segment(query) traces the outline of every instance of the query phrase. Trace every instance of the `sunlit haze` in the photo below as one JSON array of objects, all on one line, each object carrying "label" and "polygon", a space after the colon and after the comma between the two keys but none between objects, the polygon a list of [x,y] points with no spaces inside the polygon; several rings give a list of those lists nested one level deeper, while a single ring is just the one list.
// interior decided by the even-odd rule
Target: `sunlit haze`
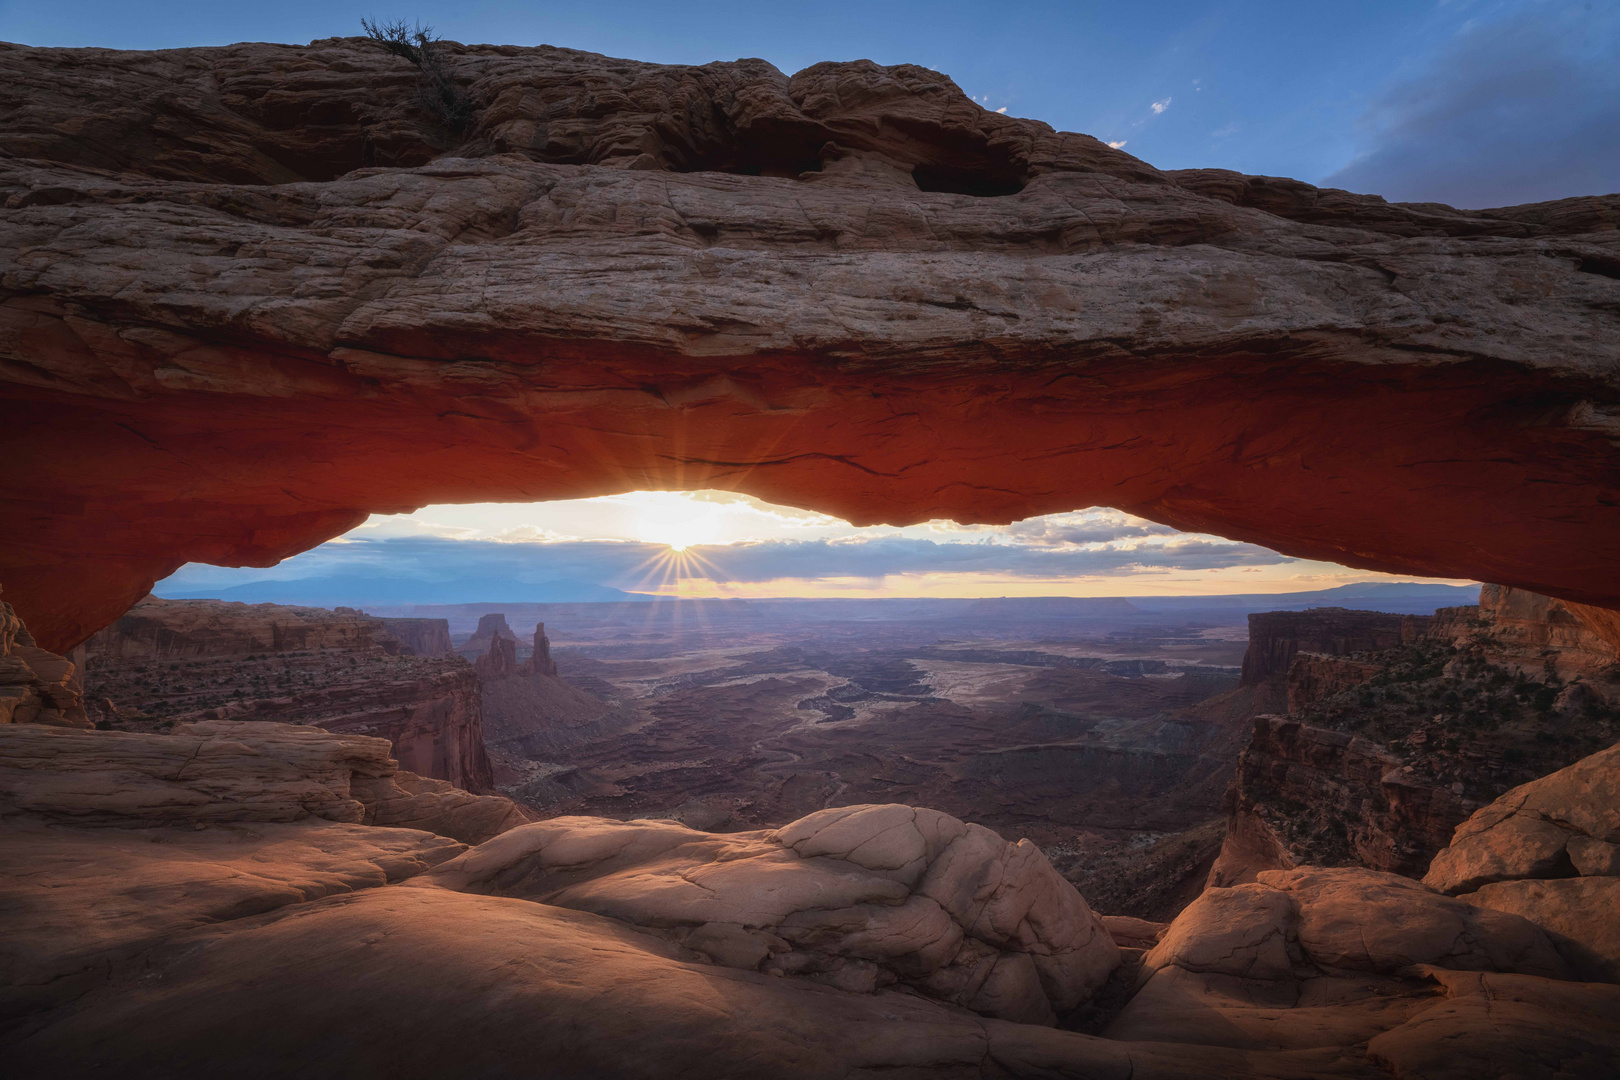
[{"label": "sunlit haze", "polygon": [[1001,527],[938,521],[907,527],[856,527],[834,517],[721,491],[645,492],[534,504],[439,505],[403,515],[377,515],[346,535],[269,569],[188,566],[160,586],[159,595],[192,595],[266,581],[344,580],[387,573],[405,593],[412,581],[440,585],[466,578],[550,587],[559,582],[602,587],[604,599],[621,593],[692,597],[922,597],[1186,595],[1309,591],[1362,582],[1428,580],[1392,576],[1284,556],[1255,545],[1176,530],[1104,507],[1038,517]]}]

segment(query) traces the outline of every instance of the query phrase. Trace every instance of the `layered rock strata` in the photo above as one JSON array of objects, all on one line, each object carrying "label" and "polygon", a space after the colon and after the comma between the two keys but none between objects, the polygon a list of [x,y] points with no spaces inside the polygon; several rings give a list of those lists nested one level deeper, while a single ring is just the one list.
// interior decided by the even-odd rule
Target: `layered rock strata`
[{"label": "layered rock strata", "polygon": [[1262,869],[1292,868],[1305,861],[1355,865],[1417,877],[1423,875],[1435,853],[1447,845],[1454,829],[1477,805],[1457,793],[1415,780],[1403,759],[1384,746],[1340,731],[1311,727],[1287,717],[1266,715],[1255,718],[1253,738],[1240,756],[1228,798],[1228,833],[1209,878],[1210,885],[1229,886],[1253,880]]},{"label": "layered rock strata", "polygon": [[457,652],[467,657],[472,658],[486,654],[496,641],[504,641],[510,644],[515,650],[517,639],[507,622],[504,613],[490,613],[481,616],[473,635],[466,641],[455,647]]},{"label": "layered rock strata", "polygon": [[481,681],[494,681],[510,678],[518,675],[520,670],[516,655],[515,642],[509,638],[497,637],[491,640],[487,648],[474,662],[475,669]]},{"label": "layered rock strata", "polygon": [[267,565],[353,527],[368,514],[451,500],[537,500],[666,487],[727,487],[873,524],[945,517],[990,523],[1105,503],[1173,525],[1368,568],[1502,582],[1585,604],[1620,605],[1620,502],[1615,485],[1620,351],[1620,196],[1468,212],[1207,170],[1166,173],[1091,138],[981,109],[944,76],[911,65],[819,64],[790,77],[757,60],[689,67],[642,64],[546,47],[447,46],[446,60],[471,112],[458,132],[422,113],[411,66],[362,39],[142,53],[4,47],[0,239],[3,425],[12,459],[0,571],[44,647],[63,651],[106,624],[184,561]]},{"label": "layered rock strata", "polygon": [[88,685],[102,724],[122,730],[159,731],[171,722],[202,719],[270,720],[309,724],[338,732],[382,736],[392,743],[394,756],[410,771],[473,790],[489,791],[494,783],[483,741],[479,678],[471,665],[456,656],[417,656],[380,621],[357,611],[148,598],[90,641],[87,648]]},{"label": "layered rock strata", "polygon": [[148,595],[87,643],[87,651],[99,658],[155,661],[204,657],[328,650],[358,652],[380,647],[391,638],[378,621],[350,608],[330,609],[272,604],[253,605],[215,600],[168,600]]},{"label": "layered rock strata", "polygon": [[448,620],[432,618],[385,618],[377,619],[387,633],[392,635],[417,656],[434,657],[449,655],[454,651],[449,630]]},{"label": "layered rock strata", "polygon": [[1242,683],[1247,686],[1287,677],[1297,655],[1303,653],[1333,656],[1385,650],[1399,644],[1418,626],[1417,617],[1388,614],[1380,612],[1329,607],[1308,609],[1300,612],[1286,611],[1249,614],[1249,645],[1242,664]]},{"label": "layered rock strata", "polygon": [[67,731],[34,724],[0,727],[0,814],[25,813],[103,825],[213,824],[243,822],[290,822],[313,818],[357,824],[405,825],[476,843],[530,819],[516,804],[500,796],[479,796],[400,770],[386,739],[330,733],[316,728],[256,721],[209,721],[178,725],[165,735],[101,731]]},{"label": "layered rock strata", "polygon": [[[1480,606],[1442,609],[1429,621],[1405,617],[1398,647],[1338,655],[1293,648],[1294,641],[1274,635],[1247,654],[1252,661],[1292,654],[1285,683],[1290,715],[1258,717],[1227,796],[1228,834],[1209,880],[1214,885],[1251,881],[1257,871],[1309,863],[1350,864],[1420,877],[1467,816],[1514,785],[1571,763],[1620,737],[1620,671],[1610,642],[1562,602],[1486,585]],[[1251,617],[1251,625],[1287,626],[1293,613]]]},{"label": "layered rock strata", "polygon": [[545,624],[539,621],[535,628],[532,641],[532,650],[528,665],[529,672],[537,678],[557,679],[558,675],[557,664],[551,655],[549,638],[545,632]]}]

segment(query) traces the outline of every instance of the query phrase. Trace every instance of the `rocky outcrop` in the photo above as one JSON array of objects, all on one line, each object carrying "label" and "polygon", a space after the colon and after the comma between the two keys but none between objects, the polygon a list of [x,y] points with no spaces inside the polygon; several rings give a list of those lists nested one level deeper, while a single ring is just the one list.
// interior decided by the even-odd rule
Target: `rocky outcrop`
[{"label": "rocky outcrop", "polygon": [[1256,718],[1253,739],[1239,758],[1236,776],[1228,793],[1228,836],[1208,879],[1211,886],[1228,886],[1254,880],[1259,871],[1307,863],[1350,864],[1417,877],[1423,873],[1436,853],[1448,844],[1453,830],[1477,806],[1454,792],[1414,780],[1402,759],[1384,746],[1343,732],[1310,727],[1290,718],[1269,715]]},{"label": "rocky outcrop", "polygon": [[[0,726],[7,798],[0,816],[0,903],[9,917],[0,944],[0,1047],[12,1072],[73,1078],[103,1075],[110,1059],[129,1077],[225,1074],[268,1060],[302,1075],[423,1074],[528,1077],[540,1059],[553,1074],[822,1078],[884,1074],[980,1077],[1098,1076],[1182,1080],[1208,1075],[1289,1078],[1519,1075],[1606,1079],[1620,1047],[1620,987],[1569,981],[1584,972],[1547,903],[1537,909],[1548,930],[1475,894],[1451,898],[1405,878],[1358,869],[1269,871],[1253,884],[1209,890],[1169,925],[1096,917],[1035,849],[933,811],[890,804],[823,811],[776,831],[713,835],[668,822],[567,818],[509,828],[473,849],[428,832],[355,823],[441,791],[388,773],[387,744],[285,725],[213,723],[165,736]],[[1607,759],[1520,800],[1574,823],[1614,805],[1595,777]],[[1048,1027],[1054,1013],[1102,1035]],[[341,1039],[309,1038],[339,1014]],[[391,777],[401,794],[367,801]]]},{"label": "rocky outcrop", "polygon": [[448,620],[431,618],[377,618],[377,622],[415,655],[426,657],[437,657],[449,655],[454,651],[449,631]]},{"label": "rocky outcrop", "polygon": [[1286,671],[1286,698],[1288,711],[1293,714],[1317,702],[1369,681],[1384,672],[1384,665],[1372,660],[1308,653],[1297,654]]},{"label": "rocky outcrop", "polygon": [[560,818],[512,831],[501,840],[443,865],[419,882],[464,891],[517,897],[590,912],[659,933],[723,966],[805,978],[865,994],[902,983],[930,997],[1017,1022],[1048,1024],[1087,1001],[1120,962],[1114,940],[1075,890],[1028,840],[1011,845],[991,831],[930,810],[883,804],[821,811],[775,832],[712,835],[673,823],[613,822],[591,818]]},{"label": "rocky outcrop", "polygon": [[28,813],[101,825],[215,824],[229,822],[287,822],[318,818],[330,821],[424,828],[467,842],[480,842],[529,818],[510,801],[498,796],[478,796],[398,770],[386,739],[336,734],[310,727],[255,721],[210,721],[176,726],[172,734],[158,735],[108,731],[67,731],[34,725],[0,726],[0,814]]},{"label": "rocky outcrop", "polygon": [[8,603],[0,601],[0,724],[33,723],[65,727],[88,728],[93,726],[83,706],[77,667],[71,660],[36,647],[32,636]]},{"label": "rocky outcrop", "polygon": [[515,642],[509,638],[496,636],[491,639],[485,651],[477,657],[474,666],[481,682],[492,682],[517,676],[520,670],[516,655]]},{"label": "rocky outcrop", "polygon": [[1487,651],[1493,663],[1537,678],[1556,677],[1565,681],[1583,679],[1591,683],[1603,683],[1602,676],[1620,663],[1620,624],[1613,620],[1614,613],[1562,601],[1523,590],[1485,584],[1478,609],[1449,609],[1445,625],[1434,627],[1434,636],[1443,636],[1453,641],[1469,641],[1483,633],[1489,637]]},{"label": "rocky outcrop", "polygon": [[253,605],[215,600],[168,600],[148,595],[87,643],[87,652],[100,658],[153,661],[210,656],[243,656],[262,653],[285,653],[314,650],[364,651],[378,646],[378,621],[351,609],[338,610],[271,604]]},{"label": "rocky outcrop", "polygon": [[143,53],[5,47],[0,297],[7,448],[28,447],[7,485],[1,572],[44,647],[64,650],[109,622],[184,561],[263,566],[354,527],[368,513],[446,500],[538,500],[671,486],[733,488],[863,522],[1006,521],[1095,503],[1356,567],[1497,581],[1586,604],[1620,605],[1620,501],[1615,490],[1620,196],[1463,212],[1208,171],[1169,174],[1087,137],[983,110],[942,75],[909,65],[819,64],[790,77],[757,60],[677,68],[546,48],[452,46],[448,62],[472,109],[461,134],[421,113],[411,66],[362,40]]},{"label": "rocky outcrop", "polygon": [[1620,983],[1620,926],[1613,917],[1620,902],[1620,744],[1509,792],[1459,825],[1451,845],[1435,858],[1423,882],[1447,894],[1458,894],[1471,903],[1521,916],[1546,929],[1579,977]]},{"label": "rocky outcrop", "polygon": [[538,678],[557,679],[558,675],[557,665],[550,652],[550,640],[545,631],[544,622],[538,622],[533,635],[532,653],[527,663],[529,673]]},{"label": "rocky outcrop", "polygon": [[502,640],[512,644],[515,650],[517,638],[509,626],[503,613],[491,613],[482,615],[472,637],[457,647],[455,651],[470,658],[482,655],[487,652],[495,641]]},{"label": "rocky outcrop", "polygon": [[1296,657],[1300,652],[1332,656],[1388,649],[1403,642],[1403,633],[1410,634],[1415,617],[1333,607],[1249,614],[1249,646],[1242,664],[1242,685],[1254,685],[1269,679],[1281,679],[1287,676]]},{"label": "rocky outcrop", "polygon": [[264,720],[309,724],[337,732],[381,736],[391,741],[394,755],[407,770],[476,791],[490,791],[494,782],[483,739],[479,679],[472,666],[459,658],[427,653],[417,655],[381,621],[356,610],[148,599],[91,640],[87,648],[88,684],[106,725],[126,730],[161,731],[171,722],[202,719]]},{"label": "rocky outcrop", "polygon": [[[1560,1059],[1570,1067],[1558,1074],[1600,1077],[1620,1048],[1610,1025],[1620,1002],[1612,988],[1565,983],[1570,971],[1547,934],[1525,919],[1441,896],[1406,878],[1359,869],[1264,871],[1256,883],[1210,890],[1178,917],[1141,963],[1141,987],[1104,1032],[1130,1044],[1167,1040],[1253,1051],[1304,1052],[1338,1046],[1349,1060],[1361,1055],[1396,1076],[1550,1075],[1543,1062]],[[1333,1076],[1332,1068],[1298,1061],[1299,1076]],[[1239,1075],[1268,1075],[1251,1066]]]},{"label": "rocky outcrop", "polygon": [[191,929],[219,925],[332,896],[347,895],[407,879],[465,850],[465,844],[420,831],[370,827],[308,818],[294,823],[236,819],[227,827],[138,827],[124,819],[122,828],[63,826],[60,818],[12,814],[0,815],[0,909],[5,911],[6,932],[0,939],[0,1033],[25,1033],[41,1013],[66,1006],[107,984],[110,972],[121,970]]},{"label": "rocky outcrop", "polygon": [[1613,853],[1607,845],[1620,844],[1620,748],[1619,744],[1546,777],[1515,788],[1459,825],[1448,849],[1435,858],[1424,882],[1447,893],[1470,892],[1488,883],[1512,879],[1569,877],[1579,873],[1614,874]]},{"label": "rocky outcrop", "polygon": [[[1553,771],[1620,737],[1620,682],[1607,641],[1563,602],[1485,585],[1480,606],[1441,609],[1431,618],[1381,616],[1383,636],[1399,631],[1395,644],[1362,651],[1353,638],[1323,634],[1289,659],[1286,681],[1289,717],[1260,717],[1227,796],[1228,833],[1210,877],[1212,885],[1249,881],[1258,870],[1310,863],[1362,866],[1420,877],[1469,814],[1519,782]],[[1282,634],[1294,612],[1251,617],[1252,640],[1245,667],[1275,681],[1277,666],[1297,639]]]}]

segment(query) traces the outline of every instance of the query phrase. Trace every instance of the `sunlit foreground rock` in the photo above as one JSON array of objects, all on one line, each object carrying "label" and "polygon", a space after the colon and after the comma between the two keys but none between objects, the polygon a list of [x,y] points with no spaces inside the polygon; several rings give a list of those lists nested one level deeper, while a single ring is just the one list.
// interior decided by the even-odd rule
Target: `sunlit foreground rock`
[{"label": "sunlit foreground rock", "polygon": [[439,868],[419,882],[464,891],[520,897],[606,916],[668,938],[721,965],[777,975],[806,975],[839,988],[869,992],[899,983],[985,1015],[1045,1025],[1087,1001],[1119,964],[1119,949],[1081,897],[1029,840],[1012,845],[984,827],[963,823],[941,812],[893,804],[823,810],[776,832],[710,835],[676,824],[565,818],[517,829]]},{"label": "sunlit foreground rock", "polygon": [[43,647],[61,652],[108,623],[182,562],[267,565],[385,512],[450,501],[555,499],[643,488],[726,487],[871,523],[947,517],[989,523],[1098,504],[1352,566],[1488,580],[1588,604],[1620,606],[1620,231],[1620,195],[1469,212],[1214,170],[1164,172],[1091,138],[983,110],[944,76],[918,67],[822,63],[790,77],[758,59],[678,68],[555,49],[446,45],[472,119],[458,132],[422,113],[411,66],[362,40],[146,52],[0,48],[0,428],[7,457],[0,572]]},{"label": "sunlit foreground rock", "polygon": [[[1046,1025],[1095,1012],[1098,987],[1121,956],[1096,918],[1035,850],[930,811],[892,805],[826,810],[777,831],[716,836],[665,822],[566,819],[516,826],[475,848],[427,832],[327,820],[332,758],[282,754],[284,786],[300,775],[329,794],[267,821],[264,802],[223,791],[192,813],[170,798],[171,825],[147,826],[151,797],[101,801],[95,826],[84,824],[82,791],[35,788],[28,812],[0,803],[0,1047],[10,1075],[76,1077],[455,1075],[489,1077],[1110,1077],[1611,1077],[1620,1052],[1620,985],[1576,982],[1555,941],[1525,918],[1443,895],[1402,877],[1359,870],[1268,871],[1256,884],[1209,891],[1166,929],[1122,924],[1126,938],[1160,937],[1144,958],[1116,970],[1101,994],[1134,994],[1100,1037]],[[11,724],[0,739],[52,738],[59,772],[89,780],[138,742],[151,763],[199,737],[83,732]],[[244,739],[267,745],[275,725],[245,725]],[[189,770],[181,760],[167,780],[184,788]],[[159,781],[155,768],[136,777],[138,791]],[[221,806],[243,803],[236,821]]]},{"label": "sunlit foreground rock", "polygon": [[177,726],[171,735],[66,730],[35,724],[0,725],[0,813],[37,813],[64,820],[102,825],[169,824],[192,826],[242,822],[286,822],[312,818],[341,822],[419,827],[475,843],[530,819],[527,813],[505,797],[473,795],[448,784],[398,770],[386,739],[330,733],[319,729],[269,722],[207,721]]},{"label": "sunlit foreground rock", "polygon": [[1583,977],[1620,982],[1620,745],[1616,746],[1543,778],[1513,789],[1460,825],[1451,846],[1436,857],[1424,883],[1473,903],[1526,917],[1547,929],[1575,972]]}]

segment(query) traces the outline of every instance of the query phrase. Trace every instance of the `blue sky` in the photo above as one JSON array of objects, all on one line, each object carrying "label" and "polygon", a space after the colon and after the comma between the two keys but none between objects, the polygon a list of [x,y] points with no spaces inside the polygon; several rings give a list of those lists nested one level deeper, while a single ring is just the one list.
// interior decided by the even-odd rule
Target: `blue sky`
[{"label": "blue sky", "polygon": [[759,55],[788,73],[822,60],[868,58],[883,63],[916,62],[945,72],[985,105],[1115,142],[1160,168],[1216,167],[1346,185],[1396,198],[1494,206],[1620,188],[1620,0],[1388,0],[1107,3],[826,0],[816,3],[604,1],[567,5],[527,2],[422,3],[333,0],[246,4],[193,0],[0,0],[0,38],[29,44],[151,48],[258,40],[293,42],[357,33],[361,16],[419,18],[458,41],[566,46],[649,61],[692,63]]}]

